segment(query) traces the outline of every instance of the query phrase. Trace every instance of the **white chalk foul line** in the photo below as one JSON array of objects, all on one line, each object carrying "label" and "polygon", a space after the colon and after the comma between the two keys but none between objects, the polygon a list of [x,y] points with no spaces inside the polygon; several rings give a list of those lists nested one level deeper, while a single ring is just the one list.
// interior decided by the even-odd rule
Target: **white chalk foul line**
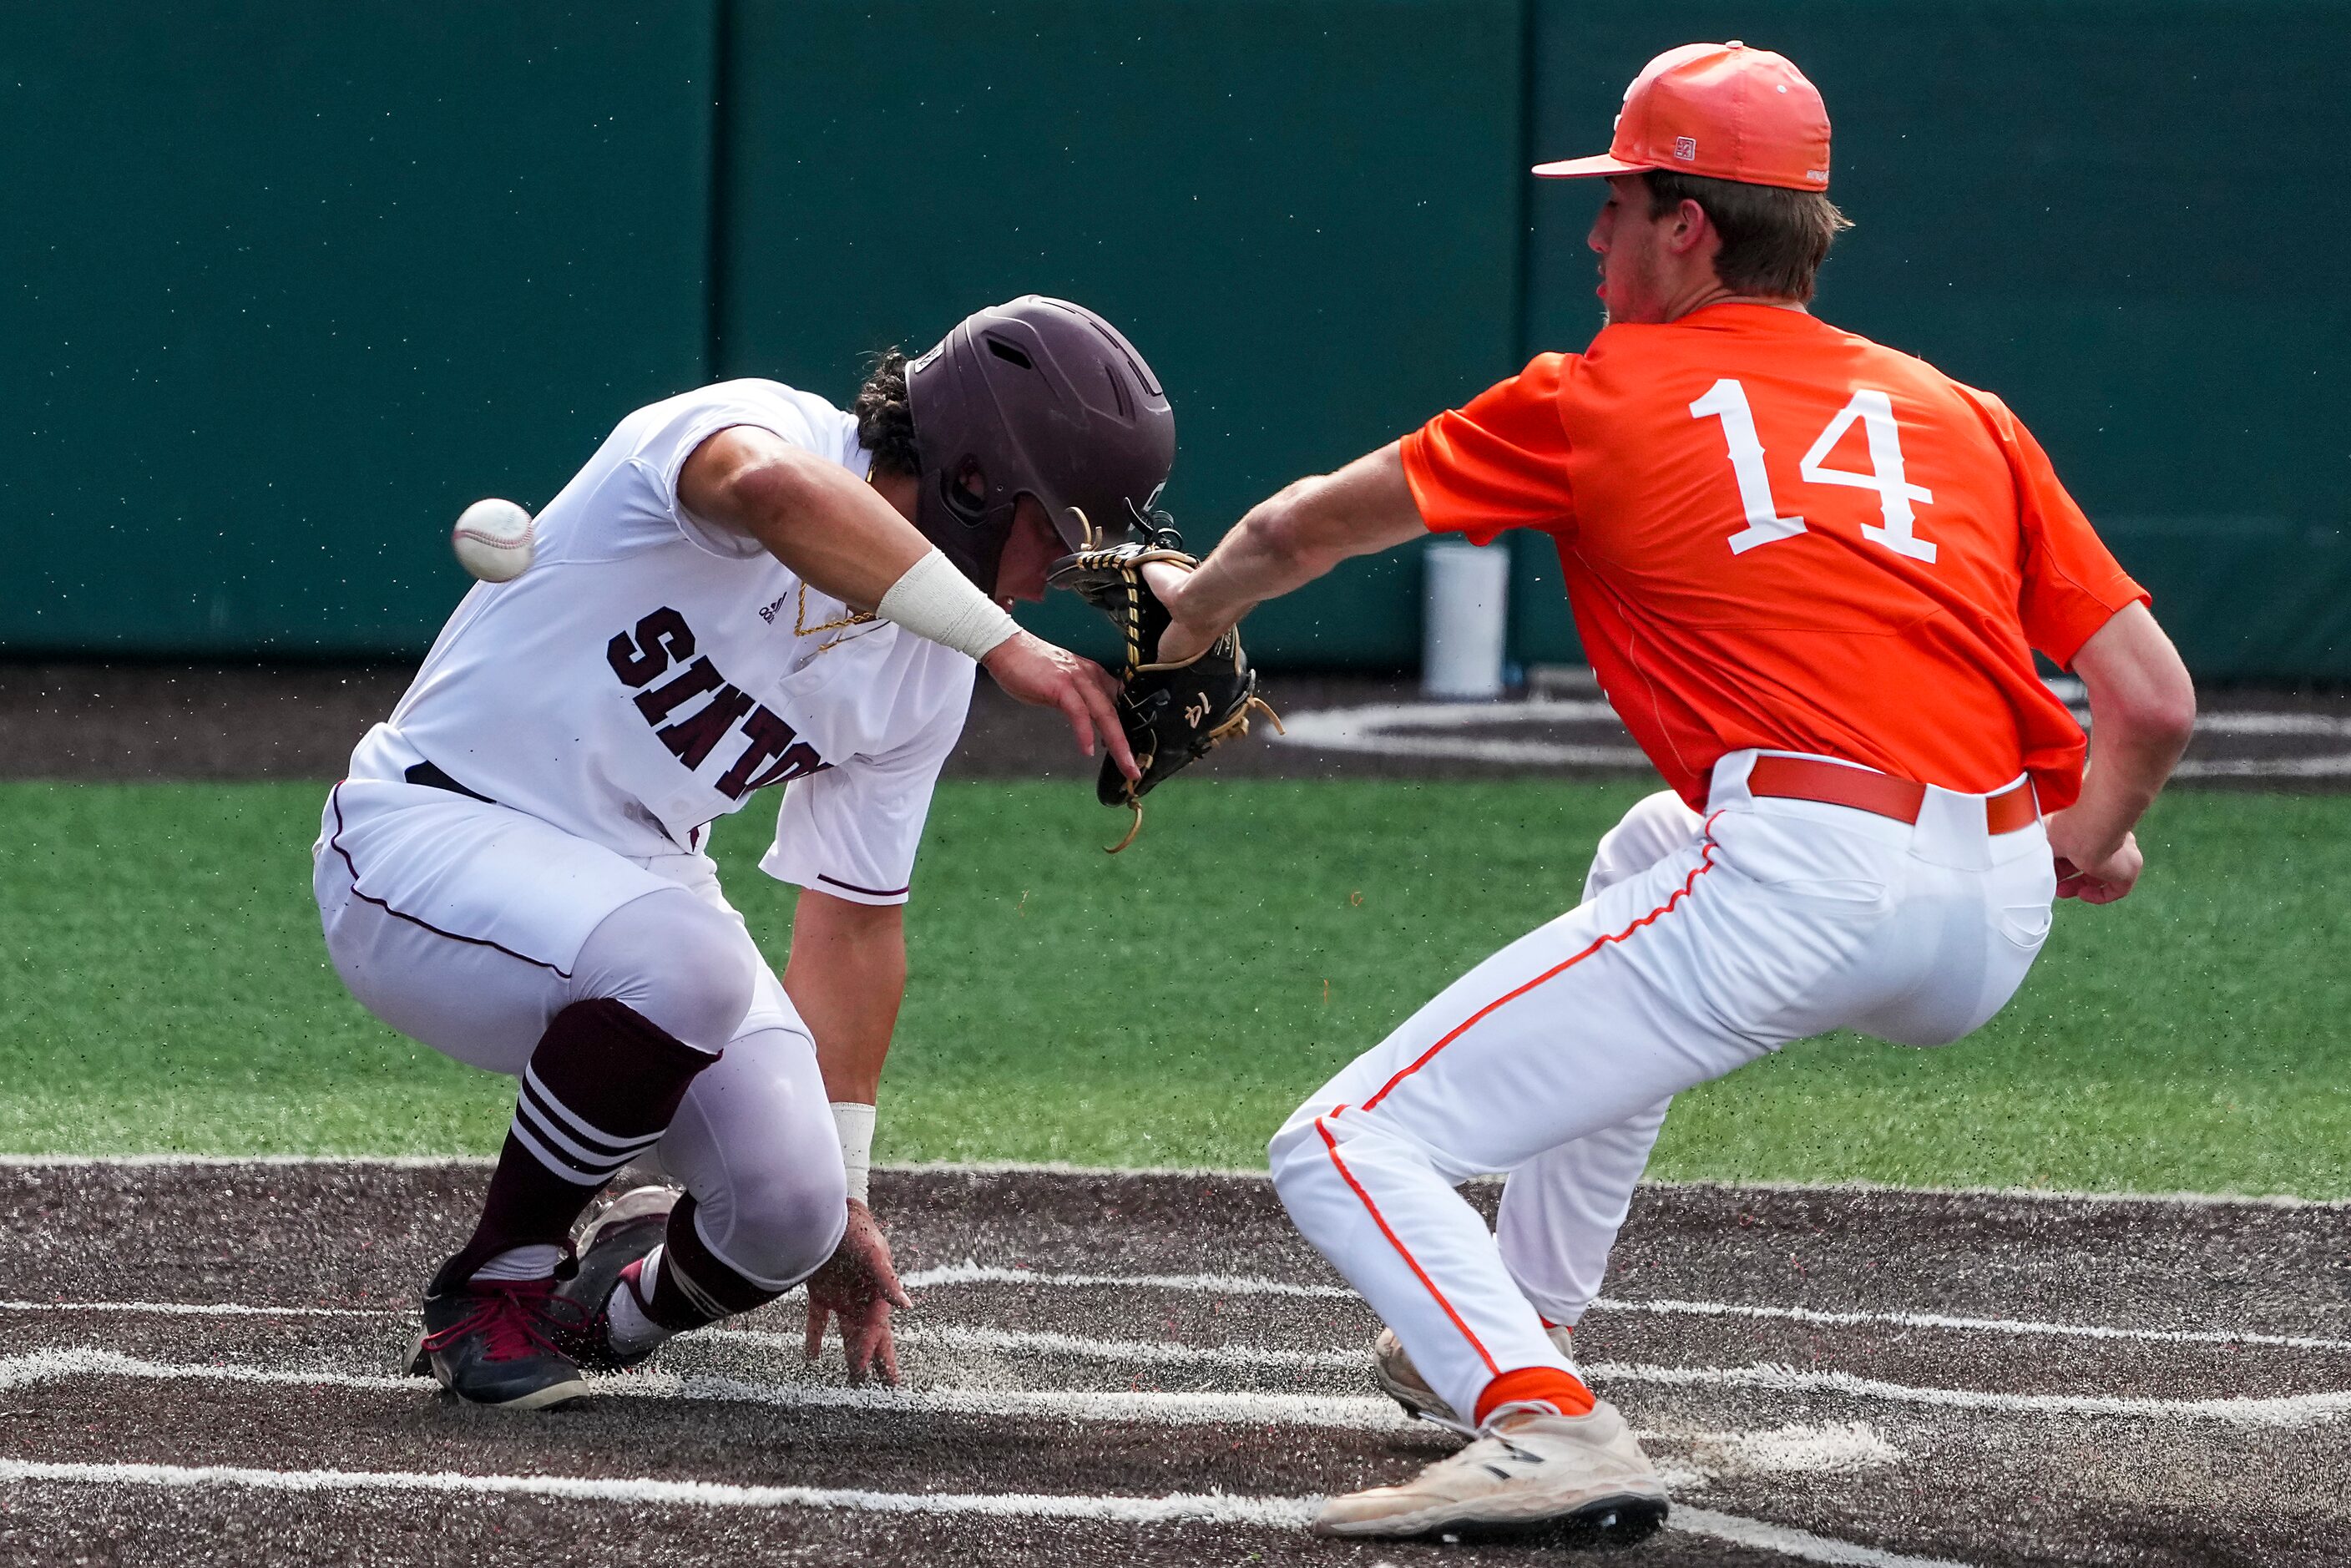
[{"label": "white chalk foul line", "polygon": [[2267,1397],[2162,1399],[2135,1396],[2006,1393],[1909,1385],[1834,1372],[1810,1372],[1771,1363],[1739,1367],[1672,1367],[1635,1364],[1595,1363],[1579,1367],[1592,1382],[1604,1385],[1625,1382],[1665,1386],[1746,1387],[1785,1393],[1821,1393],[1926,1406],[2060,1416],[2081,1416],[2138,1418],[2193,1416],[2250,1427],[2298,1427],[2351,1416],[2351,1390]]},{"label": "white chalk foul line", "polygon": [[389,1309],[360,1309],[312,1306],[277,1307],[242,1304],[131,1301],[99,1302],[0,1300],[0,1312],[127,1314],[168,1316],[274,1319],[294,1317],[377,1318],[395,1314]]},{"label": "white chalk foul line", "polygon": [[[1669,1299],[1634,1300],[1603,1297],[1593,1306],[1603,1312],[1786,1321],[1833,1326],[1878,1326],[2159,1343],[2232,1345],[2351,1353],[2351,1339],[2231,1330],[2173,1330],[1905,1312],[1834,1312],[1796,1307]],[[977,1329],[931,1328],[902,1325],[898,1338],[975,1350],[1017,1351],[1176,1364],[1218,1363],[1311,1369],[1352,1365],[1360,1358],[1353,1353],[1301,1354],[1080,1339],[1064,1335]],[[913,1272],[901,1281],[908,1291],[975,1283],[1014,1283],[1051,1288],[1111,1287],[1177,1290],[1225,1294],[1352,1298],[1350,1289],[1221,1274],[1132,1275],[1047,1273],[967,1263]],[[295,1317],[363,1318],[406,1315],[404,1309],[136,1301],[46,1301],[0,1299],[0,1312],[79,1313],[270,1319]],[[745,1330],[718,1330],[714,1337],[790,1338]]]},{"label": "white chalk foul line", "polygon": [[[1036,1354],[1048,1357],[1110,1361],[1123,1364],[1267,1368],[1286,1371],[1344,1371],[1363,1368],[1368,1362],[1367,1351],[1297,1352],[1247,1346],[1197,1346],[1166,1343],[1101,1340],[1049,1332],[923,1325],[902,1319],[893,1325],[894,1342],[902,1348],[935,1347],[950,1351]],[[805,1346],[804,1334],[768,1331],[717,1329],[695,1337],[701,1341],[750,1343],[799,1352]]]},{"label": "white chalk foul line", "polygon": [[[1892,1312],[1834,1312],[1797,1307],[1670,1299],[1602,1298],[1593,1302],[1596,1311],[1794,1322],[1832,1326],[1876,1326],[2158,1343],[2231,1345],[2351,1353],[2351,1339],[2231,1330],[2174,1330]],[[930,1328],[907,1323],[897,1331],[901,1341],[925,1341],[953,1347],[1179,1364],[1210,1363],[1319,1369],[1353,1365],[1360,1359],[1354,1353],[1280,1353],[1238,1347],[1214,1349],[981,1329]],[[1050,1288],[1106,1287],[1176,1290],[1224,1294],[1345,1298],[1355,1294],[1345,1287],[1303,1284],[1231,1274],[1129,1275],[1050,1273],[966,1263],[909,1273],[901,1281],[908,1291],[975,1283],[1013,1283]],[[294,1317],[362,1318],[407,1315],[405,1310],[145,1301],[46,1301],[0,1299],[0,1312],[78,1313],[272,1319]],[[789,1339],[759,1331],[717,1330],[712,1337]]]},{"label": "white chalk foul line", "polygon": [[[1127,1524],[1205,1523],[1294,1530],[1305,1527],[1322,1500],[1319,1498],[1176,1493],[1156,1497],[1049,1494],[899,1493],[854,1489],[763,1486],[703,1481],[321,1469],[283,1470],[241,1467],[0,1460],[0,1484],[55,1483],[183,1490],[238,1489],[293,1493],[416,1492],[480,1496],[517,1496],[621,1505],[760,1510],[802,1508],[904,1516],[1050,1519]],[[1677,1504],[1667,1529],[1823,1563],[1864,1568],[1966,1568],[1965,1564],[1899,1554],[1747,1518]]]},{"label": "white chalk foul line", "polygon": [[[626,1399],[703,1401],[810,1409],[848,1409],[910,1414],[1049,1418],[1143,1425],[1266,1425],[1384,1431],[1404,1424],[1394,1402],[1380,1397],[1254,1393],[1175,1393],[1155,1391],[1008,1390],[948,1387],[910,1389],[758,1384],[716,1375],[653,1373],[591,1379],[598,1395]],[[365,1390],[434,1390],[432,1379],[282,1367],[158,1363],[97,1349],[63,1349],[0,1359],[0,1390],[78,1375],[266,1385],[329,1386]]]},{"label": "white chalk foul line", "polygon": [[[1833,1372],[1811,1372],[1770,1363],[1742,1367],[1676,1367],[1646,1364],[1591,1363],[1581,1369],[1594,1383],[1763,1388],[1775,1391],[1821,1393],[1924,1406],[2057,1416],[2205,1416],[2242,1425],[2291,1427],[2330,1421],[2351,1414],[2351,1391],[2270,1397],[2159,1400],[2130,1396],[2001,1393],[1910,1385]],[[909,1326],[901,1335],[905,1343],[968,1351],[1017,1352],[1125,1364],[1240,1365],[1309,1372],[1343,1371],[1364,1366],[1368,1352],[1293,1352],[1249,1347],[1218,1348],[1084,1338],[1054,1333]],[[1160,1395],[1156,1398],[1298,1400],[1321,1413],[1310,1425],[1352,1425],[1347,1411],[1369,1404],[1372,1427],[1391,1426],[1380,1403],[1279,1395]],[[721,1331],[710,1336],[797,1349],[803,1342],[799,1336],[762,1331]],[[1059,1393],[1018,1396],[986,1393],[980,1398],[1079,1399],[1082,1395]],[[1235,1419],[1276,1418],[1279,1406],[1264,1406],[1266,1416],[1235,1416]]]},{"label": "white chalk foul line", "polygon": [[1824,1537],[1805,1531],[1742,1517],[1675,1504],[1668,1520],[1667,1529],[1842,1568],[1969,1568],[1964,1564],[1947,1560],[1917,1557]]},{"label": "white chalk foul line", "polygon": [[49,1463],[0,1459],[0,1482],[57,1482],[185,1489],[235,1488],[295,1492],[392,1491],[523,1496],[624,1504],[757,1509],[812,1508],[904,1515],[977,1515],[986,1517],[1051,1518],[1134,1523],[1198,1521],[1297,1528],[1310,1519],[1316,1499],[1251,1497],[1210,1493],[1144,1497],[1013,1494],[902,1493],[799,1487],[749,1486],[704,1481],[423,1472],[299,1470],[138,1464]]},{"label": "white chalk foul line", "polygon": [[[999,1417],[1036,1417],[1157,1425],[1280,1425],[1358,1430],[1393,1429],[1403,1421],[1392,1402],[1377,1397],[1238,1392],[1176,1393],[1154,1391],[1009,1390],[949,1387],[910,1389],[758,1384],[707,1375],[639,1374],[595,1381],[599,1393],[622,1398],[702,1400],[803,1408],[839,1408]],[[2267,1397],[2162,1399],[2134,1396],[2006,1393],[1908,1385],[1833,1372],[1812,1372],[1770,1364],[1736,1367],[1687,1367],[1597,1362],[1581,1368],[1594,1384],[1761,1389],[1780,1393],[1813,1393],[1923,1406],[2050,1416],[2197,1417],[2246,1427],[2294,1428],[2351,1417],[2351,1390]],[[78,1375],[379,1389],[430,1387],[429,1379],[272,1367],[154,1363],[97,1349],[48,1350],[0,1360],[0,1389]]]},{"label": "white chalk foul line", "polygon": [[[1035,1354],[1144,1364],[1249,1366],[1290,1371],[1337,1371],[1360,1367],[1366,1359],[1363,1351],[1295,1352],[1245,1346],[1204,1347],[1165,1343],[1099,1340],[1047,1332],[925,1325],[901,1320],[893,1333],[900,1346],[932,1346],[953,1351]],[[279,1308],[225,1303],[120,1302],[49,1302],[0,1300],[0,1312],[8,1312],[272,1319],[303,1317],[375,1319],[413,1316],[405,1310],[313,1307]],[[716,1328],[695,1333],[690,1343],[745,1343],[799,1351],[805,1345],[803,1334],[751,1329]]]},{"label": "white chalk foul line", "polygon": [[1354,1430],[1384,1430],[1402,1426],[1405,1419],[1392,1401],[1374,1396],[1315,1396],[1246,1392],[1175,1393],[1154,1391],[1019,1390],[944,1387],[907,1389],[754,1384],[719,1376],[653,1375],[601,1380],[597,1391],[616,1396],[718,1401],[808,1408],[841,1408],[1001,1417],[1045,1417],[1118,1424],[1170,1425],[1280,1425]]},{"label": "white chalk foul line", "polygon": [[[0,1460],[0,1484],[54,1483],[183,1490],[238,1489],[293,1493],[387,1492],[526,1497],[601,1503],[747,1510],[815,1509],[902,1516],[1050,1519],[1127,1524],[1204,1523],[1302,1530],[1322,1500],[1319,1498],[1176,1493],[1157,1497],[1047,1494],[900,1493],[860,1490],[742,1485],[710,1481],[319,1469],[284,1470],[241,1467]],[[1668,1518],[1667,1529],[1778,1552],[1809,1562],[1864,1568],[1965,1568],[1964,1564],[1906,1556],[1733,1515],[1677,1505]]]},{"label": "white chalk foul line", "polygon": [[1831,1312],[1802,1308],[1667,1299],[1631,1300],[1604,1297],[1594,1301],[1594,1310],[1645,1313],[1731,1317],[1789,1321],[1827,1325],[1917,1328],[1992,1333],[2022,1336],[2044,1336],[2170,1343],[2247,1345],[2312,1350],[2351,1351],[2351,1340],[2225,1330],[2170,1330],[1902,1312]]},{"label": "white chalk foul line", "polygon": [[[1825,1325],[1915,1328],[2164,1343],[2208,1343],[2351,1352],[2351,1340],[2230,1330],[2172,1330],[1890,1312],[1833,1312],[1796,1307],[1668,1299],[1640,1300],[1601,1297],[1593,1303],[1594,1311],[1781,1320]],[[1173,1290],[1231,1295],[1354,1297],[1355,1291],[1342,1286],[1295,1283],[1259,1277],[1224,1274],[1120,1275],[1028,1270],[967,1262],[922,1270],[904,1276],[901,1281],[909,1291],[978,1283],[1008,1283],[1047,1288],[1113,1287]]]},{"label": "white chalk foul line", "polygon": [[1132,1289],[1163,1289],[1223,1294],[1353,1299],[1357,1293],[1344,1285],[1302,1284],[1259,1277],[1217,1273],[1158,1274],[1123,1274],[1048,1272],[966,1262],[914,1271],[901,1277],[901,1284],[910,1291],[929,1288],[980,1283],[1004,1283],[1060,1288],[1115,1287]]},{"label": "white chalk foul line", "polygon": [[1851,1421],[1825,1425],[1796,1424],[1755,1430],[1635,1434],[1645,1441],[1652,1437],[1673,1437],[1687,1442],[1705,1476],[1718,1469],[1737,1474],[1847,1474],[1899,1463],[1910,1457],[1866,1423]]},{"label": "white chalk foul line", "polygon": [[332,1386],[362,1389],[433,1387],[432,1380],[381,1375],[347,1374],[327,1369],[291,1369],[226,1364],[192,1364],[154,1363],[103,1350],[78,1348],[40,1351],[0,1359],[0,1391],[78,1375],[116,1376],[162,1380],[184,1380],[265,1385]]}]

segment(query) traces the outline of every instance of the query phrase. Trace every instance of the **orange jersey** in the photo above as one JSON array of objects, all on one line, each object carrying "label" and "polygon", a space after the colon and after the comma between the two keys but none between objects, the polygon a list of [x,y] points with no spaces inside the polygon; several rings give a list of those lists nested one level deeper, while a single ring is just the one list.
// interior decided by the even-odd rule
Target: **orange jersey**
[{"label": "orange jersey", "polygon": [[2045,811],[2077,796],[2085,746],[2083,731],[2035,674],[2033,648],[2064,666],[2117,609],[2148,597],[2120,568],[2056,478],[2043,450],[1997,398],[1955,382],[1922,361],[1780,307],[1723,303],[1663,325],[1609,325],[1582,355],[1543,354],[1515,377],[1404,438],[1404,469],[1426,524],[1488,543],[1506,527],[1535,527],[1553,535],[1586,655],[1616,711],[1676,792],[1702,809],[1715,760],[1742,747],[1823,754],[1958,791],[1990,792],[2029,772]]}]

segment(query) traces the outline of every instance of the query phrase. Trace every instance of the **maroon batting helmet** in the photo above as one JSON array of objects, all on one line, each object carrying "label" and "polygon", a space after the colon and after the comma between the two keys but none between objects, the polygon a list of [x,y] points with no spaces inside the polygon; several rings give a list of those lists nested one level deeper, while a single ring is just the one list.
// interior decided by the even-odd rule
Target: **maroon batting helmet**
[{"label": "maroon batting helmet", "polygon": [[908,367],[907,388],[919,468],[916,526],[985,592],[994,593],[998,565],[1022,494],[1036,497],[1069,549],[1083,547],[1090,526],[1098,538],[1120,539],[1139,530],[1172,466],[1176,438],[1172,409],[1155,375],[1129,341],[1098,315],[1068,301],[1031,295],[973,314]]}]

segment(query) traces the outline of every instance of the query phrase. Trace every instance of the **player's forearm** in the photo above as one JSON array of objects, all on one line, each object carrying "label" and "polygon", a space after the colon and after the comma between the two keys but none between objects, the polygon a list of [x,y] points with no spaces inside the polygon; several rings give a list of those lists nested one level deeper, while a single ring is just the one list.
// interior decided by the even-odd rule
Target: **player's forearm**
[{"label": "player's forearm", "polygon": [[862,610],[872,610],[913,565],[931,551],[930,542],[864,480],[834,463],[801,451],[762,430],[738,426],[717,434],[698,448],[679,475],[679,497],[695,516],[752,538],[796,575],[815,588]]},{"label": "player's forearm", "polygon": [[2077,653],[2074,666],[2087,689],[2092,716],[2089,758],[2081,796],[2066,814],[2075,857],[2111,855],[2147,810],[2181,757],[2192,734],[2195,707],[2192,682],[2168,640],[2143,605],[2133,604],[2118,613]]},{"label": "player's forearm", "polygon": [[1333,474],[1301,479],[1250,510],[1181,586],[1168,608],[1178,620],[1197,627],[1230,626],[1258,604],[1315,580],[1349,558],[1380,551],[1426,532],[1404,476],[1398,448],[1392,444]]},{"label": "player's forearm", "polygon": [[790,953],[783,977],[786,991],[813,1036],[829,1101],[869,1104],[876,1103],[879,1081],[903,998],[906,974],[902,905],[862,905],[813,891],[803,891],[797,906]]},{"label": "player's forearm", "polygon": [[768,486],[764,504],[755,509],[750,532],[788,569],[819,590],[862,610],[872,610],[906,571],[933,549],[929,541],[863,481],[838,466],[814,460],[790,475],[775,476]]},{"label": "player's forearm", "polygon": [[2067,813],[2075,833],[2075,859],[2087,854],[2089,863],[2096,863],[2115,852],[2151,805],[2185,747],[2186,738],[2165,728],[2147,729],[2119,719],[2094,717],[2094,736],[2081,794]]},{"label": "player's forearm", "polygon": [[1305,488],[1316,481],[1307,480],[1296,483],[1253,508],[1217,545],[1199,569],[1180,585],[1180,604],[1170,607],[1181,619],[1201,624],[1228,625],[1238,622],[1259,602],[1286,593],[1324,575],[1346,556],[1326,547],[1317,549],[1300,520]]}]

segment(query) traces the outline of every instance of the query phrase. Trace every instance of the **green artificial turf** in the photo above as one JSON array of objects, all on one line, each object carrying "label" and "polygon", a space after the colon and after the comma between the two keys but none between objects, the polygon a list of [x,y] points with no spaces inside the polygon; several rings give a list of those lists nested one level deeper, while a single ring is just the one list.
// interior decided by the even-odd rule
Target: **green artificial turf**
[{"label": "green artificial turf", "polygon": [[[1123,823],[1071,784],[966,782],[942,788],[910,918],[914,977],[884,1092],[880,1156],[1255,1166],[1269,1132],[1301,1096],[1460,969],[1574,900],[1593,841],[1641,790],[1621,785],[1183,782],[1155,797],[1143,839],[1115,860],[1100,852]],[[2345,1059],[2351,800],[2181,793],[2165,799],[2143,832],[2150,871],[2137,897],[2103,911],[2068,904],[2027,988],[1994,1024],[1959,1047],[1922,1053],[1844,1038],[1808,1042],[1681,1099],[1652,1168],[1658,1176],[2351,1195],[2351,1074]],[[507,1113],[506,1085],[391,1034],[348,999],[325,961],[308,889],[316,785],[0,785],[0,1149],[37,1152],[488,1152]],[[717,832],[731,893],[772,955],[781,956],[793,894],[756,873],[766,823],[746,819]]]}]

